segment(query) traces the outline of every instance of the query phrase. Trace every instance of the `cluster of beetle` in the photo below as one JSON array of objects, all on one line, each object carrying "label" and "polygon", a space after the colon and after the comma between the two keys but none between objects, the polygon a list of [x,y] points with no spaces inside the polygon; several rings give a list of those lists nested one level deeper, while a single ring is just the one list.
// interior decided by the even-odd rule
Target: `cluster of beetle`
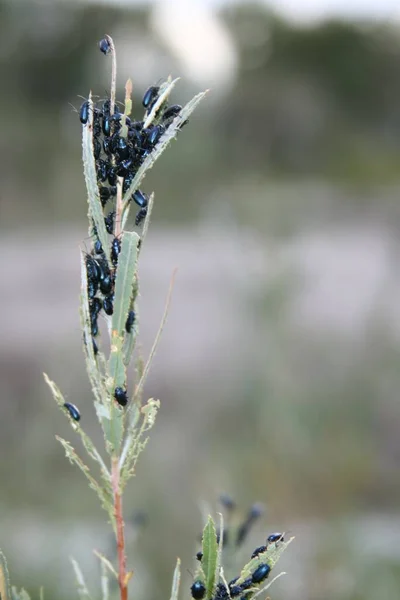
[{"label": "cluster of beetle", "polygon": [[[251,574],[245,579],[241,581],[239,576],[234,578],[226,585],[225,581],[218,583],[212,600],[229,600],[232,598],[238,598],[238,600],[249,600],[256,590],[255,588],[268,578],[272,567],[267,562],[260,562]],[[229,526],[224,529],[223,538],[223,548],[229,545],[239,547],[243,544],[255,522],[260,518],[264,511],[263,504],[255,503],[250,508],[246,516],[238,527],[233,529]],[[280,542],[284,541],[284,533],[273,533],[268,536],[266,544],[256,548],[251,555],[251,559],[257,558],[261,554],[267,551],[268,547],[272,544],[276,545]],[[196,600],[203,600],[206,593],[206,588],[203,581],[198,577],[190,587],[192,597]],[[228,522],[232,514],[236,509],[236,504],[232,498],[227,494],[222,494],[218,500],[227,513]],[[201,551],[196,554],[196,558],[200,563],[204,557]],[[221,537],[218,529],[216,535],[217,543],[220,544]]]},{"label": "cluster of beetle", "polygon": [[[96,163],[96,168],[100,199],[104,208],[110,199],[116,196],[117,190],[117,177],[123,177],[123,194],[129,190],[138,169],[146,158],[152,151],[161,137],[177,115],[181,112],[182,107],[178,105],[160,108],[161,115],[156,115],[159,122],[144,128],[144,121],[132,121],[129,116],[123,114],[117,110],[112,114],[110,100],[106,99],[100,107],[93,107],[93,150]],[[147,214],[148,196],[138,188],[132,195],[129,201],[133,201],[140,207],[135,219],[136,227],[141,224]],[[144,95],[142,102],[148,116],[159,97],[160,86],[150,86]],[[82,105],[80,111],[80,121],[85,126],[89,119],[89,102],[85,101]],[[111,210],[105,218],[106,229],[109,233],[113,231],[115,212]],[[124,122],[126,136],[120,133]]]},{"label": "cluster of beetle", "polygon": [[[157,123],[144,128],[144,121],[134,121],[117,110],[117,106],[112,113],[110,100],[106,99],[101,105],[90,108],[89,100],[82,103],[79,113],[80,121],[84,127],[88,124],[91,110],[93,111],[92,127],[93,135],[93,149],[99,194],[103,209],[117,194],[117,178],[123,178],[122,187],[123,195],[129,190],[138,169],[146,158],[153,150],[163,134],[183,108],[179,105],[162,106],[155,116]],[[114,289],[119,254],[121,250],[121,240],[114,236],[111,243],[111,264],[109,264],[97,235],[95,225],[92,230],[94,238],[93,251],[85,257],[92,340],[94,354],[99,353],[96,339],[99,329],[97,320],[102,309],[106,315],[113,315]],[[140,207],[135,218],[135,225],[140,227],[147,214],[148,196],[138,188],[132,195],[129,201],[133,201]],[[149,115],[159,97],[160,86],[150,86],[142,98],[142,106],[146,109],[145,118]],[[116,211],[111,209],[104,217],[106,232],[113,236]],[[128,401],[127,392],[123,387],[115,387],[114,397],[120,406],[126,406]],[[65,402],[64,406],[74,421],[80,421],[80,411],[72,404]],[[126,331],[130,333],[135,320],[135,313],[132,309],[128,315],[125,326]],[[108,54],[111,48],[108,40],[105,38],[98,43],[102,53]]]},{"label": "cluster of beetle", "polygon": [[[228,587],[223,582],[217,583],[216,592],[212,600],[227,600],[231,598],[240,597],[240,600],[247,600],[254,591],[254,587],[259,585],[268,578],[271,568],[268,563],[260,563],[250,576],[238,584],[239,576],[233,579],[228,583]],[[252,559],[256,557],[267,550],[269,545],[273,543],[277,543],[284,540],[284,534],[280,533],[274,533],[269,535],[266,541],[266,545],[261,546],[255,549],[251,556]],[[206,589],[204,583],[198,579],[191,585],[191,595],[196,600],[201,600],[205,597]],[[198,552],[196,557],[200,562],[203,557],[202,552]]]}]

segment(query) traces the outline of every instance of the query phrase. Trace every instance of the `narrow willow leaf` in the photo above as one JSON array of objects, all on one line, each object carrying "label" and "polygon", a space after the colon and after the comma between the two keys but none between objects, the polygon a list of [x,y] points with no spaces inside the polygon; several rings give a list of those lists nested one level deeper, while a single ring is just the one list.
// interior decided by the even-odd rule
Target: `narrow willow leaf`
[{"label": "narrow willow leaf", "polygon": [[[63,396],[57,385],[51,380],[50,379],[46,373],[43,373],[45,381],[50,388],[51,391],[54,398],[59,406],[63,408],[65,401]],[[64,408],[63,411],[65,412]]]},{"label": "narrow willow leaf", "polygon": [[69,442],[58,436],[55,438],[60,442],[64,449],[67,457],[72,464],[76,464],[89,481],[89,485],[97,494],[102,506],[109,516],[114,530],[116,529],[112,494],[109,489],[102,487],[91,474],[89,468],[77,454],[75,450]]},{"label": "narrow willow leaf", "polygon": [[102,424],[106,440],[106,444],[108,452],[113,455],[119,452],[124,432],[124,421],[125,415],[123,409],[115,405],[113,400],[111,407],[111,413],[109,418],[104,418]]},{"label": "narrow willow leaf", "polygon": [[11,600],[11,592],[9,576],[6,559],[4,555],[0,549],[0,596],[1,600]]},{"label": "narrow willow leaf", "polygon": [[179,115],[174,119],[160,139],[155,147],[139,168],[130,187],[125,194],[123,198],[124,206],[124,211],[122,221],[122,228],[124,228],[128,217],[131,196],[139,187],[147,171],[152,168],[154,164],[164,151],[170,142],[175,138],[184,122],[195,109],[199,103],[205,96],[208,92],[208,90],[197,95],[187,104],[183,108]]},{"label": "narrow willow leaf", "polygon": [[222,513],[218,513],[219,515],[219,541],[218,545],[217,558],[215,568],[215,582],[218,583],[219,577],[222,561],[222,554],[224,538],[224,526],[223,517]]},{"label": "narrow willow leaf", "polygon": [[42,585],[39,590],[39,600],[44,600],[44,589]]},{"label": "narrow willow leaf", "polygon": [[135,304],[132,308],[135,312],[135,321],[131,328],[130,333],[126,332],[123,347],[123,362],[126,367],[129,365],[135,346],[136,341],[138,337],[139,327],[139,319],[138,310]]},{"label": "narrow willow leaf", "polygon": [[[116,386],[126,387],[126,371],[123,359],[123,347],[125,336],[125,325],[132,299],[133,287],[135,283],[137,264],[137,248],[140,237],[134,232],[124,232],[122,238],[121,249],[118,259],[118,267],[115,286],[114,312],[112,318],[111,343],[107,384],[109,393],[112,397]],[[114,454],[119,452],[122,441],[124,418],[121,410],[112,399],[110,405],[110,416],[109,429],[104,430],[109,444],[113,449]]]},{"label": "narrow willow leaf", "polygon": [[143,128],[149,127],[154,120],[155,117],[161,106],[165,103],[172,91],[176,84],[180,78],[173,80],[169,77],[167,81],[160,85],[157,100],[153,106],[149,114],[146,118],[144,122]]},{"label": "narrow willow leaf", "polygon": [[139,236],[134,232],[124,232],[122,239],[121,250],[118,259],[118,266],[115,289],[114,312],[112,318],[112,331],[111,348],[109,364],[109,375],[112,381],[112,389],[119,385],[125,385],[126,374],[123,362],[122,348],[125,332],[125,325],[130,306],[131,306],[133,285],[135,281],[137,265],[137,248],[139,240]]},{"label": "narrow willow leaf", "polygon": [[102,596],[102,600],[109,600],[109,579],[107,569],[103,562],[102,564],[101,562],[101,584]]},{"label": "narrow willow leaf", "polygon": [[108,453],[113,454],[115,450],[114,445],[109,441],[111,434],[111,414],[110,407],[103,404],[95,401],[94,403],[95,409],[98,419],[100,422],[103,430],[106,447]]},{"label": "narrow willow leaf", "polygon": [[290,543],[294,540],[294,536],[286,542],[272,543],[268,545],[267,550],[251,560],[244,566],[236,583],[236,585],[240,585],[244,580],[251,576],[254,571],[260,564],[267,563],[272,569],[277,563],[280,557]]},{"label": "narrow willow leaf", "polygon": [[154,193],[152,193],[149,198],[147,210],[147,214],[144,221],[142,233],[141,237],[141,241],[140,252],[143,248],[144,240],[145,240],[148,230],[150,222],[152,212],[154,204]]},{"label": "narrow willow leaf", "polygon": [[181,562],[179,558],[177,558],[177,561],[176,566],[174,572],[172,584],[171,595],[170,600],[178,600],[179,591],[181,575],[180,570],[180,566]]},{"label": "narrow willow leaf", "polygon": [[83,574],[76,560],[71,557],[70,559],[74,570],[77,583],[77,589],[79,597],[83,600],[91,600],[91,597],[87,587],[85,581]]},{"label": "narrow willow leaf", "polygon": [[89,231],[89,236],[92,236],[91,225],[92,221],[97,229],[97,234],[107,258],[108,262],[111,263],[110,254],[110,246],[107,232],[105,227],[103,211],[98,189],[95,162],[93,151],[93,104],[90,93],[89,98],[89,119],[87,124],[82,126],[82,136],[83,158],[84,173],[87,191],[89,209],[88,214],[90,226]]},{"label": "narrow willow leaf", "polygon": [[61,392],[56,384],[50,380],[46,373],[44,375],[45,381],[49,386],[56,401],[62,411],[69,419],[74,429],[81,437],[84,446],[89,455],[99,464],[104,480],[108,485],[110,482],[111,476],[100,454],[95,447],[91,439],[82,429],[79,422],[74,421],[69,414],[69,412],[65,410],[64,405],[65,400]]},{"label": "narrow willow leaf", "polygon": [[135,405],[129,413],[129,423],[126,428],[128,432],[125,438],[119,461],[119,468],[121,469],[124,465],[129,452],[134,443],[135,439],[138,434],[137,427],[141,415],[138,405]]},{"label": "narrow willow leaf", "polygon": [[216,531],[213,519],[209,515],[208,521],[203,531],[202,547],[203,557],[201,561],[205,576],[206,598],[209,600],[214,596],[214,592],[216,581],[215,577],[218,554],[218,548]]},{"label": "narrow willow leaf", "polygon": [[118,579],[118,574],[111,562],[106,558],[103,554],[96,550],[94,550],[94,554],[99,558],[101,562],[115,578],[117,581]]},{"label": "narrow willow leaf", "polygon": [[111,493],[111,475],[100,454],[94,445],[90,437],[78,426],[77,431],[81,438],[84,446],[89,456],[99,464],[101,471],[102,477],[107,487],[108,484]]},{"label": "narrow willow leaf", "polygon": [[261,595],[262,595],[271,587],[274,582],[282,576],[288,574],[285,572],[281,572],[265,585],[257,592],[252,596],[252,600],[256,600],[254,599]]},{"label": "narrow willow leaf", "polygon": [[87,278],[85,260],[83,252],[81,252],[81,284],[80,307],[80,318],[81,328],[83,332],[83,342],[87,371],[93,392],[98,402],[104,401],[104,390],[102,387],[102,377],[94,354],[91,330],[87,289]]}]

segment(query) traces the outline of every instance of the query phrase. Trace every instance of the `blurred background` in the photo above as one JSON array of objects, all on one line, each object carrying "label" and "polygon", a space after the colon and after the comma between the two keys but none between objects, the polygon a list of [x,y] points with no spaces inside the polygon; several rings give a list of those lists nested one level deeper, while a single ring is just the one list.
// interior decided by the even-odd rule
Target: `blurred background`
[{"label": "blurred background", "polygon": [[[142,352],[147,353],[159,325],[172,270],[179,269],[169,318],[145,393],[163,401],[159,419],[125,500],[130,565],[135,572],[131,590],[132,598],[168,598],[176,556],[183,558],[183,597],[188,597],[204,503],[214,506],[220,492],[230,492],[244,513],[255,500],[267,507],[244,551],[245,558],[273,531],[288,531],[297,538],[279,564],[288,573],[269,592],[275,600],[390,600],[400,594],[400,402],[400,202],[400,13],[396,2],[302,0],[266,2],[236,1],[83,2],[0,0],[0,204],[1,316],[0,361],[0,545],[8,557],[13,583],[27,588],[36,599],[43,583],[46,599],[65,600],[76,595],[69,555],[77,557],[97,598],[98,568],[93,547],[113,557],[112,537],[96,499],[79,472],[65,460],[56,433],[81,446],[43,383],[43,370],[60,385],[67,399],[80,407],[83,425],[100,445],[101,441],[82,360],[78,309],[80,244],[87,244],[86,202],[81,163],[81,128],[76,110],[90,90],[104,99],[109,88],[110,62],[96,46],[106,32],[113,36],[118,52],[120,101],[127,76],[134,80],[134,114],[142,115],[140,101],[145,88],[170,74],[182,77],[172,101],[182,103],[206,87],[212,90],[178,138],[146,179],[143,190],[157,194],[152,227],[142,256],[140,313]],[[135,514],[145,508],[147,525],[135,529]]]}]

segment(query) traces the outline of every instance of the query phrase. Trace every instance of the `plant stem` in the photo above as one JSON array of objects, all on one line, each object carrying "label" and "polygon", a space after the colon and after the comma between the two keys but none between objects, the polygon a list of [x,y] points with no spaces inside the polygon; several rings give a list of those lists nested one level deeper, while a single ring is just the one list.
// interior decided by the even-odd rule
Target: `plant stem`
[{"label": "plant stem", "polygon": [[122,511],[122,499],[119,487],[119,482],[120,474],[118,460],[117,458],[113,458],[112,463],[112,483],[114,498],[114,510],[116,525],[117,551],[118,563],[118,579],[120,590],[120,600],[128,600],[128,595],[126,565],[125,543],[124,534],[124,523]]},{"label": "plant stem", "polygon": [[116,94],[116,78],[117,68],[116,53],[114,44],[113,40],[110,35],[105,35],[105,37],[108,41],[110,45],[111,51],[112,65],[111,84],[110,107],[110,112],[112,116],[114,113],[115,102]]}]

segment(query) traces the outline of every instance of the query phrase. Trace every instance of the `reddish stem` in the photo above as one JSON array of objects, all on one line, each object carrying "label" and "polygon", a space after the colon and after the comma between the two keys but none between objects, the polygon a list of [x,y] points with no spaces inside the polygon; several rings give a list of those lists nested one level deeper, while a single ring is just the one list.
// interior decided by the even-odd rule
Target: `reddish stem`
[{"label": "reddish stem", "polygon": [[118,579],[120,590],[120,600],[128,600],[127,576],[126,571],[126,558],[125,549],[124,528],[124,524],[122,510],[122,500],[119,488],[119,472],[118,459],[113,459],[112,466],[112,482],[114,498],[114,511],[116,523],[117,537],[118,574]]}]

